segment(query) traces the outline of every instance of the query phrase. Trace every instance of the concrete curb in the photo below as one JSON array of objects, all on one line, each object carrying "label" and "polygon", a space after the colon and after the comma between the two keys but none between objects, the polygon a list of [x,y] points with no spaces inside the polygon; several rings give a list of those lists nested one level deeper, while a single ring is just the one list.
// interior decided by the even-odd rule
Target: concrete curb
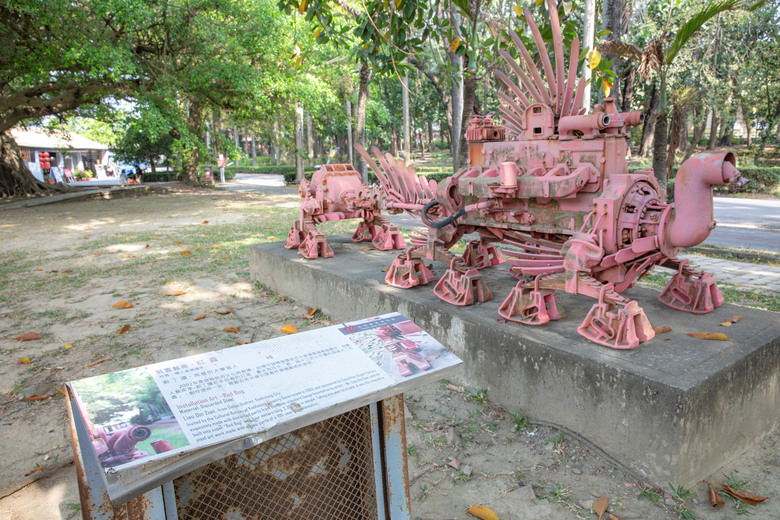
[{"label": "concrete curb", "polygon": [[780,255],[770,252],[753,253],[753,252],[729,250],[706,246],[696,246],[698,247],[687,248],[683,251],[684,253],[695,254],[706,256],[715,255],[721,255],[733,257],[733,259],[752,261],[762,263],[762,261],[767,261],[780,262]]},{"label": "concrete curb", "polygon": [[147,193],[152,190],[166,190],[168,186],[155,186],[144,184],[145,185],[126,186],[122,186],[100,189],[85,189],[85,191],[58,194],[5,203],[0,203],[0,211],[12,209],[24,208],[75,200],[92,199],[100,198],[105,199],[110,199],[143,194]]}]

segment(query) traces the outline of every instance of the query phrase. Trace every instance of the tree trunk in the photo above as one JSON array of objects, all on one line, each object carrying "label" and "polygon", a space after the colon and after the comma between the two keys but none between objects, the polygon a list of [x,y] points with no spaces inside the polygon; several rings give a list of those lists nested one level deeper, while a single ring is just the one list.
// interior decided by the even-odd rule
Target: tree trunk
[{"label": "tree trunk", "polygon": [[666,112],[663,111],[658,114],[655,125],[653,149],[653,159],[652,164],[655,176],[661,189],[662,194],[666,194],[667,180],[667,142],[667,129],[668,125]]},{"label": "tree trunk", "polygon": [[[359,82],[358,107],[356,121],[356,141],[365,148],[365,126],[367,102],[369,95],[369,82],[371,75],[371,70],[365,62],[361,67],[359,74]],[[359,155],[358,160],[358,171],[360,172],[363,184],[368,185],[367,164],[363,157]]]},{"label": "tree trunk", "polygon": [[391,136],[390,149],[389,153],[394,156],[398,154],[397,147],[397,133],[395,128],[395,124],[391,128]]},{"label": "tree trunk", "polygon": [[[458,166],[462,167],[468,164],[468,145],[465,138],[465,132],[471,118],[473,117],[476,97],[476,91],[477,83],[476,70],[472,70],[468,75],[463,77],[463,109],[461,119],[460,130],[458,136],[459,144],[459,155]],[[463,57],[463,70],[468,72],[469,60],[467,55]]]},{"label": "tree trunk", "polygon": [[[584,40],[581,46],[582,49],[594,49],[595,26],[596,8],[596,0],[584,0]],[[590,112],[591,102],[591,84],[588,80],[590,79],[592,74],[587,59],[582,65],[582,76],[587,82],[584,88],[583,95],[583,107],[586,108],[586,112]]]},{"label": "tree trunk", "polygon": [[307,142],[307,156],[310,167],[314,165],[314,141],[312,133],[312,127],[313,127],[311,114],[307,112],[306,115]]},{"label": "tree trunk", "polygon": [[708,144],[707,149],[711,150],[715,148],[717,137],[718,122],[717,115],[717,108],[713,108],[711,124],[710,129],[710,135]]},{"label": "tree trunk", "polygon": [[296,117],[295,122],[295,149],[294,151],[296,171],[296,180],[299,184],[303,180],[304,176],[303,154],[304,150],[304,114],[303,109],[300,105],[296,103],[295,108]]},{"label": "tree trunk", "polygon": [[403,126],[403,133],[404,145],[403,150],[405,163],[408,165],[411,161],[410,152],[411,145],[410,147],[409,108],[408,74],[408,71],[402,81],[402,104]]},{"label": "tree trunk", "polygon": [[43,195],[56,191],[66,191],[69,189],[64,185],[48,185],[37,180],[31,173],[21,158],[20,150],[10,132],[0,132],[0,199],[15,197],[25,197]]},{"label": "tree trunk", "polygon": [[452,65],[457,72],[451,86],[451,115],[448,119],[450,120],[450,140],[453,156],[453,173],[459,169],[460,161],[460,151],[461,141],[460,137],[462,126],[462,117],[464,104],[463,77],[463,64],[462,59],[453,53],[455,61]]},{"label": "tree trunk", "polygon": [[[611,31],[611,33],[605,35],[603,39],[610,40],[620,40],[623,33],[623,22],[624,0],[603,0],[602,5],[602,29]],[[609,55],[605,54],[605,56],[614,60],[611,69],[615,73],[618,80],[614,82],[610,96],[618,100],[620,99],[621,89],[622,86],[619,81],[620,76],[620,57],[615,55]]]},{"label": "tree trunk", "polygon": [[346,102],[347,134],[348,152],[349,164],[354,166],[353,145],[352,120],[352,107],[351,102],[348,98]]},{"label": "tree trunk", "polygon": [[650,107],[645,119],[642,136],[640,144],[639,155],[643,157],[647,157],[653,147],[656,121],[658,116],[658,111],[660,103],[660,95],[656,84],[653,82],[651,96]]},{"label": "tree trunk", "polygon": [[255,136],[254,130],[251,135],[252,151],[252,163],[253,167],[257,167],[257,156],[256,154],[257,150]]},{"label": "tree trunk", "polygon": [[[182,165],[182,183],[190,185],[196,185],[199,183],[198,168],[200,161],[200,149],[197,145],[188,149],[183,158]],[[190,101],[189,109],[188,126],[189,132],[198,138],[198,142],[200,141],[201,131],[203,123],[203,114],[202,107],[199,100],[193,97]]]},{"label": "tree trunk", "polygon": [[633,99],[634,87],[634,83],[636,72],[636,67],[631,66],[624,74],[622,103],[621,108],[621,112],[627,112],[631,110],[631,106]]},{"label": "tree trunk", "polygon": [[682,162],[684,162],[693,155],[697,148],[705,130],[709,109],[705,109],[702,119],[699,125],[694,132],[693,140],[688,147],[684,156]]},{"label": "tree trunk", "polygon": [[275,161],[275,165],[278,166],[280,165],[280,153],[279,140],[279,136],[278,113],[277,116],[274,120],[273,125],[273,154]]}]

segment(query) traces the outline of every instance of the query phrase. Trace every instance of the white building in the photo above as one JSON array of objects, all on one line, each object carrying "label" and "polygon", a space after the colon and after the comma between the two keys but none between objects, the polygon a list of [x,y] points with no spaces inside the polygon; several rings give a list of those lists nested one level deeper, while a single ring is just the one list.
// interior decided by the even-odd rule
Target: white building
[{"label": "white building", "polygon": [[106,178],[106,164],[108,157],[108,146],[96,142],[74,133],[44,131],[43,129],[25,129],[15,128],[10,131],[20,149],[22,159],[36,178],[43,182],[44,178],[39,159],[39,153],[48,152],[53,175],[57,181],[65,181],[67,176],[82,170],[91,170],[97,180]]}]

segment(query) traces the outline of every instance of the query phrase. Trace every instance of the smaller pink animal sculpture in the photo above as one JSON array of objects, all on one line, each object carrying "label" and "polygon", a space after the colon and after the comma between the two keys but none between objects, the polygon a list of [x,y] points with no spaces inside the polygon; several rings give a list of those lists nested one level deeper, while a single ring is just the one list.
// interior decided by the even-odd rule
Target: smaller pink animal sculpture
[{"label": "smaller pink animal sculpture", "polygon": [[328,244],[324,233],[317,229],[317,224],[346,219],[362,219],[351,240],[358,242],[370,241],[379,250],[403,249],[407,246],[397,227],[388,222],[381,214],[379,203],[380,188],[368,188],[362,183],[360,174],[349,164],[329,164],[323,166],[313,174],[311,183],[304,179],[299,186],[299,193],[302,199],[300,206],[300,216],[289,232],[285,247],[289,249],[296,248],[304,258],[311,259],[332,257],[334,253]]}]

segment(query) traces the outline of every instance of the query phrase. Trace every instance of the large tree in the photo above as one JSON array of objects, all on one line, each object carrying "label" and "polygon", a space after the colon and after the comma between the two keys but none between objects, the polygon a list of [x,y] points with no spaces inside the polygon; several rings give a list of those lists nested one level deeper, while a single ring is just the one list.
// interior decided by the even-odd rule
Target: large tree
[{"label": "large tree", "polygon": [[[283,34],[276,24],[279,14],[270,1],[242,2],[224,2],[220,0],[186,0],[174,4],[166,0],[50,0],[46,2],[29,2],[25,0],[0,0],[0,198],[41,193],[48,188],[34,179],[22,162],[8,130],[22,123],[35,123],[48,116],[54,116],[120,98],[134,98],[157,107],[177,121],[203,124],[201,119],[188,111],[192,104],[233,109],[257,105],[257,97],[278,71],[279,52],[286,52],[275,44]],[[197,155],[200,127],[182,125],[175,134],[185,142],[181,148]],[[197,167],[197,161],[185,160],[185,164]]]}]

